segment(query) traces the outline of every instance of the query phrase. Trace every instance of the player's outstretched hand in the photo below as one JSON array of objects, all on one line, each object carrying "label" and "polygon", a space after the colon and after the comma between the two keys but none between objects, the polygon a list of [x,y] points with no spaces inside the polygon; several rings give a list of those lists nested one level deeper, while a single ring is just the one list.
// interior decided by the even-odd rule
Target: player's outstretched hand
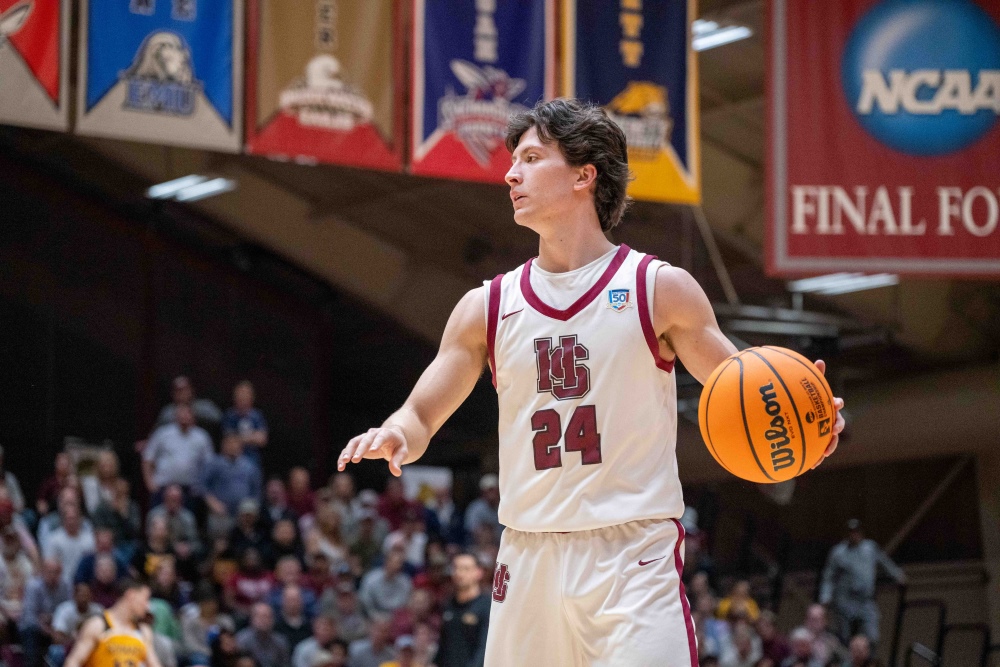
[{"label": "player's outstretched hand", "polygon": [[369,429],[367,433],[352,438],[342,452],[338,460],[338,471],[344,471],[348,463],[357,463],[364,459],[383,459],[388,461],[390,472],[397,477],[401,475],[401,467],[408,453],[406,438],[401,429],[394,427],[381,427]]},{"label": "player's outstretched hand", "polygon": [[[835,397],[833,400],[833,406],[836,412],[836,419],[832,430],[833,434],[832,438],[823,456],[813,467],[814,470],[817,467],[836,450],[839,442],[839,434],[844,430],[845,424],[845,420],[840,411],[842,410],[845,404],[843,399]],[[821,360],[816,360],[815,365],[821,374],[825,375],[826,367],[825,361]]]}]

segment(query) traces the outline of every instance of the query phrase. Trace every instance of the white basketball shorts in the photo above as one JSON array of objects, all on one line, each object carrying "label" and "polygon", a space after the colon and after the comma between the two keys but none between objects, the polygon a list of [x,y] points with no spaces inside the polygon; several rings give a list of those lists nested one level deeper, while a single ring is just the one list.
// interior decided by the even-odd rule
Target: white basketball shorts
[{"label": "white basketball shorts", "polygon": [[684,533],[679,521],[670,519],[638,521],[594,530],[565,533],[529,533],[506,529],[503,534],[495,574],[485,665],[489,667],[698,667],[695,629],[681,581]]}]

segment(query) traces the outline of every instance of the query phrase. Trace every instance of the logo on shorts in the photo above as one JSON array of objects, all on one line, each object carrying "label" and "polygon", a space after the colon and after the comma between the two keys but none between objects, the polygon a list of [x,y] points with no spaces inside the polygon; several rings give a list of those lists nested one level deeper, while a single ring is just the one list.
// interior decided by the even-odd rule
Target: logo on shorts
[{"label": "logo on shorts", "polygon": [[510,574],[507,565],[499,562],[495,571],[493,583],[493,591],[492,596],[494,601],[501,603],[505,600],[507,593],[508,583],[510,579]]},{"label": "logo on shorts", "polygon": [[633,305],[630,299],[630,289],[614,289],[608,291],[608,297],[609,301],[607,307],[617,312],[622,312]]}]

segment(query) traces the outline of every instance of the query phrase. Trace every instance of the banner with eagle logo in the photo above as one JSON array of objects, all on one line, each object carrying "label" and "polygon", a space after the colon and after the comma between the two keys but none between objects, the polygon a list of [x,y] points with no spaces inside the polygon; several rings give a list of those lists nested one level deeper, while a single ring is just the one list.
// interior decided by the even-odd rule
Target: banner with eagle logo
[{"label": "banner with eagle logo", "polygon": [[510,166],[510,156],[503,142],[509,115],[555,95],[555,0],[414,0],[412,55],[411,109],[412,173],[494,183],[501,183]]},{"label": "banner with eagle logo", "polygon": [[403,58],[405,54],[400,37],[400,0],[367,0],[363,2],[345,2],[338,0],[250,0],[248,11],[248,50],[246,107],[248,152],[301,161],[316,161],[398,171],[403,166]]},{"label": "banner with eagle logo", "polygon": [[231,152],[242,149],[242,135],[243,0],[82,0],[80,4],[80,43],[77,133]]},{"label": "banner with eagle logo", "polygon": [[618,3],[599,0],[565,0],[562,36],[563,94],[601,104],[625,132],[629,147],[629,165],[636,178],[630,185],[629,194],[638,200],[698,204],[701,198],[697,78],[696,62],[691,45],[691,23],[695,16],[695,0],[622,0]]},{"label": "banner with eagle logo", "polygon": [[68,61],[70,6],[69,0],[0,0],[0,123],[14,125],[56,130],[68,130]]}]

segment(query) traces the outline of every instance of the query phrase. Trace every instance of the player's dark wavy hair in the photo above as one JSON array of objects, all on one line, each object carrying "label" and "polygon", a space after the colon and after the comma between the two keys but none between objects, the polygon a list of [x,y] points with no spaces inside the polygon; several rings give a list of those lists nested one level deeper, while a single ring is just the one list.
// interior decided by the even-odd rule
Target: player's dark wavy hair
[{"label": "player's dark wavy hair", "polygon": [[618,225],[632,200],[626,193],[628,183],[633,179],[628,167],[627,144],[623,131],[600,106],[574,99],[561,98],[550,101],[537,103],[534,108],[514,115],[509,119],[505,143],[512,153],[525,132],[534,126],[542,142],[556,142],[568,164],[574,167],[592,164],[597,171],[594,200],[602,230],[607,231]]}]

